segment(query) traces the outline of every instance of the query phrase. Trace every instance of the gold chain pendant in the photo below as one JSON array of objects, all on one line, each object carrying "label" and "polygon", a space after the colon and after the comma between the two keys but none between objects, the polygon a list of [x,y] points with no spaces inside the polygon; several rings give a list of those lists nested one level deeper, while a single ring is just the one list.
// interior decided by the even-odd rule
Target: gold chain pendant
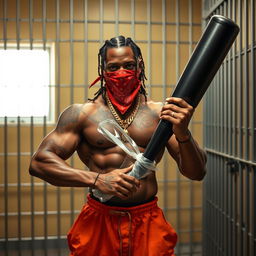
[{"label": "gold chain pendant", "polygon": [[125,119],[122,119],[116,111],[114,107],[107,94],[106,95],[107,104],[114,118],[117,122],[128,135],[128,130],[126,129],[130,126],[134,119],[138,111],[140,103],[140,97],[139,93],[136,99],[136,105],[134,109],[129,117]]}]

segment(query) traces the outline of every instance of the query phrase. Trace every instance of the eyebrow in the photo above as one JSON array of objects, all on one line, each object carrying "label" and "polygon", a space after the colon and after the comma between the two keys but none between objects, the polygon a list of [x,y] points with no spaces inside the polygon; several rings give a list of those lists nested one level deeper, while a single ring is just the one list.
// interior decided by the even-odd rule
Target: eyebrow
[{"label": "eyebrow", "polygon": [[[120,63],[136,63],[136,61],[134,60],[131,60],[122,62]],[[119,62],[110,62],[106,64],[109,65],[113,64],[116,65],[114,64],[119,64]]]},{"label": "eyebrow", "polygon": [[116,63],[109,63],[105,65],[107,66],[106,67],[114,66],[118,66],[118,64]]}]

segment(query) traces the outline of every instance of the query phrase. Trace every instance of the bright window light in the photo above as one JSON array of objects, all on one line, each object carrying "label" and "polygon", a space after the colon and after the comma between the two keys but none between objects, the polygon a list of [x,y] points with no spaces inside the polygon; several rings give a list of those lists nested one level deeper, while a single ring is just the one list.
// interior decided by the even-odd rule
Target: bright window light
[{"label": "bright window light", "polygon": [[52,91],[50,87],[51,81],[50,50],[36,49],[31,50],[29,49],[21,49],[19,50],[12,48],[5,50],[0,48],[0,69],[1,73],[0,78],[0,116],[2,120],[4,116],[11,117],[21,117],[23,121],[30,118],[32,116],[36,118],[45,116],[49,118],[52,114],[50,108],[52,95]]}]

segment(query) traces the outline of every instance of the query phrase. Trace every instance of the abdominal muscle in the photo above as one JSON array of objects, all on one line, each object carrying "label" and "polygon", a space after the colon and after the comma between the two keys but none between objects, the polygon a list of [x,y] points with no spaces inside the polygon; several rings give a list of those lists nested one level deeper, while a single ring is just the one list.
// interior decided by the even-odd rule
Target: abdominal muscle
[{"label": "abdominal muscle", "polygon": [[129,196],[125,199],[123,199],[116,197],[111,198],[110,200],[105,203],[108,204],[118,206],[130,206],[142,204],[149,201],[150,200],[156,195],[157,191],[157,185],[154,172],[146,177],[140,180],[140,186],[136,192],[134,192]]},{"label": "abdominal muscle", "polygon": [[[90,160],[85,164],[89,167],[90,171],[96,171],[100,173],[107,173],[115,169],[119,169],[127,167],[134,163],[128,160],[124,152],[114,147],[110,150],[106,150],[102,152],[102,148],[99,152],[94,152],[91,156]],[[116,197],[113,197],[105,203],[118,206],[129,206],[134,205],[141,204],[148,201],[152,198],[157,194],[157,183],[155,173],[154,171],[144,178],[140,180],[140,186],[138,189],[125,199]]]}]

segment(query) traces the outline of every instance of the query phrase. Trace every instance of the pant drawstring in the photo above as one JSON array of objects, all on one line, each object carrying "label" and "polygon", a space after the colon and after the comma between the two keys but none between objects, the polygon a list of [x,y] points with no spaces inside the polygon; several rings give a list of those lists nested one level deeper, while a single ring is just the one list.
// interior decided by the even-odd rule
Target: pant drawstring
[{"label": "pant drawstring", "polygon": [[123,254],[123,242],[121,230],[121,218],[125,216],[128,216],[129,220],[129,236],[128,251],[128,255],[131,256],[132,237],[132,220],[131,213],[126,211],[124,211],[110,210],[110,214],[117,215],[119,216],[118,223],[118,233],[120,240],[120,256],[124,255]]}]

